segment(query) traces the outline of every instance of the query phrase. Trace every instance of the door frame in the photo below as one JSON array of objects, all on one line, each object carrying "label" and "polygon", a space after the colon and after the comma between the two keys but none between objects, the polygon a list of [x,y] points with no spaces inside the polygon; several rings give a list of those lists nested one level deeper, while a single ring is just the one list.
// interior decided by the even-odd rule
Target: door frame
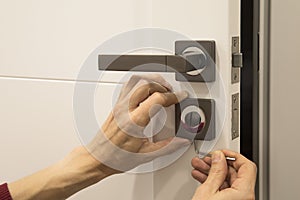
[{"label": "door frame", "polygon": [[256,190],[256,199],[265,200],[269,200],[269,79],[270,81],[269,72],[270,68],[269,64],[270,34],[270,0],[251,0],[247,1],[241,1],[241,49],[243,53],[244,62],[244,66],[241,71],[241,140],[241,153],[256,163],[258,167]]}]

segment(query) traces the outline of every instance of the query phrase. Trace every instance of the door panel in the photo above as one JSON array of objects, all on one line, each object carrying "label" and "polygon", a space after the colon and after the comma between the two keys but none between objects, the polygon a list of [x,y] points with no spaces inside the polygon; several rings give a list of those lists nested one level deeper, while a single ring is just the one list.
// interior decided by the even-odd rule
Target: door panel
[{"label": "door panel", "polygon": [[133,29],[142,26],[150,26],[147,11],[147,1],[127,0],[120,1],[116,0],[109,1],[85,0],[56,0],[48,1],[30,0],[28,1],[16,0],[10,1],[0,1],[0,22],[1,26],[0,39],[0,75],[11,76],[32,77],[36,77],[60,79],[75,79],[83,61],[93,49],[107,39],[118,33]]}]

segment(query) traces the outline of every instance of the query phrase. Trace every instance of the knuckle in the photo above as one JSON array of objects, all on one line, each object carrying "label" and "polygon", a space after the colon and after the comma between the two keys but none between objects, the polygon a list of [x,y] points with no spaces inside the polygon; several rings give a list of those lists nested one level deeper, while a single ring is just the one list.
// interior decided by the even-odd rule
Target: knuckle
[{"label": "knuckle", "polygon": [[252,168],[250,169],[256,172],[257,171],[257,167],[255,163],[251,161],[249,163],[249,167]]},{"label": "knuckle", "polygon": [[153,80],[163,80],[163,77],[159,74],[154,74],[152,77]]},{"label": "knuckle", "polygon": [[147,87],[149,88],[149,84],[148,84],[147,80],[143,79],[137,79],[136,82],[137,82],[135,88],[135,89]]},{"label": "knuckle", "polygon": [[255,163],[253,163],[253,168],[256,173],[257,171],[257,167]]},{"label": "knuckle", "polygon": [[166,97],[163,93],[162,93],[157,92],[153,93],[153,98],[159,102],[159,103],[164,104],[167,102],[167,98]]},{"label": "knuckle", "polygon": [[143,120],[143,116],[139,116],[135,114],[131,114],[131,117],[130,117],[133,122],[137,124],[142,120]]},{"label": "knuckle", "polygon": [[153,82],[149,82],[148,84],[147,82],[147,88],[153,91],[155,91],[155,86],[157,85]]},{"label": "knuckle", "polygon": [[216,167],[214,167],[210,169],[210,173],[215,174],[222,174],[223,172],[222,168]]},{"label": "knuckle", "polygon": [[139,76],[137,75],[132,75],[130,78],[130,80],[134,80],[139,78]]},{"label": "knuckle", "polygon": [[197,166],[197,158],[195,156],[191,161],[191,165],[194,167]]},{"label": "knuckle", "polygon": [[137,115],[132,114],[130,117],[133,122],[136,123],[138,122],[139,118]]},{"label": "knuckle", "polygon": [[146,114],[139,115],[135,114],[131,114],[131,116],[130,117],[133,123],[143,127],[147,125],[150,120],[150,119],[149,115],[145,113]]}]

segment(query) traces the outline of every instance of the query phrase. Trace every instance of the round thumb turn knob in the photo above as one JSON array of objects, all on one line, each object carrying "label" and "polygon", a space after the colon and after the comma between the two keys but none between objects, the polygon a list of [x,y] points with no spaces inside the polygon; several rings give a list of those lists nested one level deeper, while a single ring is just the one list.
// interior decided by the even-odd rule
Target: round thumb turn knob
[{"label": "round thumb turn knob", "polygon": [[201,117],[199,113],[195,112],[192,112],[188,113],[185,117],[185,123],[190,127],[195,127],[200,125],[201,121]]}]

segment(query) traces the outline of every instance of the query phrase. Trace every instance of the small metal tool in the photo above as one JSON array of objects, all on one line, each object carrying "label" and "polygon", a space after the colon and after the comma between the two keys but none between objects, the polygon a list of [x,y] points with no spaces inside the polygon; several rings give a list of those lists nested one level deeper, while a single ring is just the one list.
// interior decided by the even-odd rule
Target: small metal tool
[{"label": "small metal tool", "polygon": [[[196,140],[194,140],[194,149],[196,154],[198,154],[198,157],[201,158],[208,157],[212,157],[212,154],[211,153],[207,153],[199,150],[198,144]],[[236,159],[237,158],[231,157],[226,156],[225,159],[229,161],[235,161]]]},{"label": "small metal tool", "polygon": [[[225,159],[229,161],[235,161],[236,159],[237,158],[231,157],[226,156]],[[207,153],[205,157],[212,157],[212,154],[208,153],[208,155]]]},{"label": "small metal tool", "polygon": [[[212,157],[212,154],[210,153],[199,152],[199,158],[201,154],[202,158],[207,157]],[[226,156],[225,159],[229,161],[235,161],[236,159],[237,158],[231,157]]]}]

